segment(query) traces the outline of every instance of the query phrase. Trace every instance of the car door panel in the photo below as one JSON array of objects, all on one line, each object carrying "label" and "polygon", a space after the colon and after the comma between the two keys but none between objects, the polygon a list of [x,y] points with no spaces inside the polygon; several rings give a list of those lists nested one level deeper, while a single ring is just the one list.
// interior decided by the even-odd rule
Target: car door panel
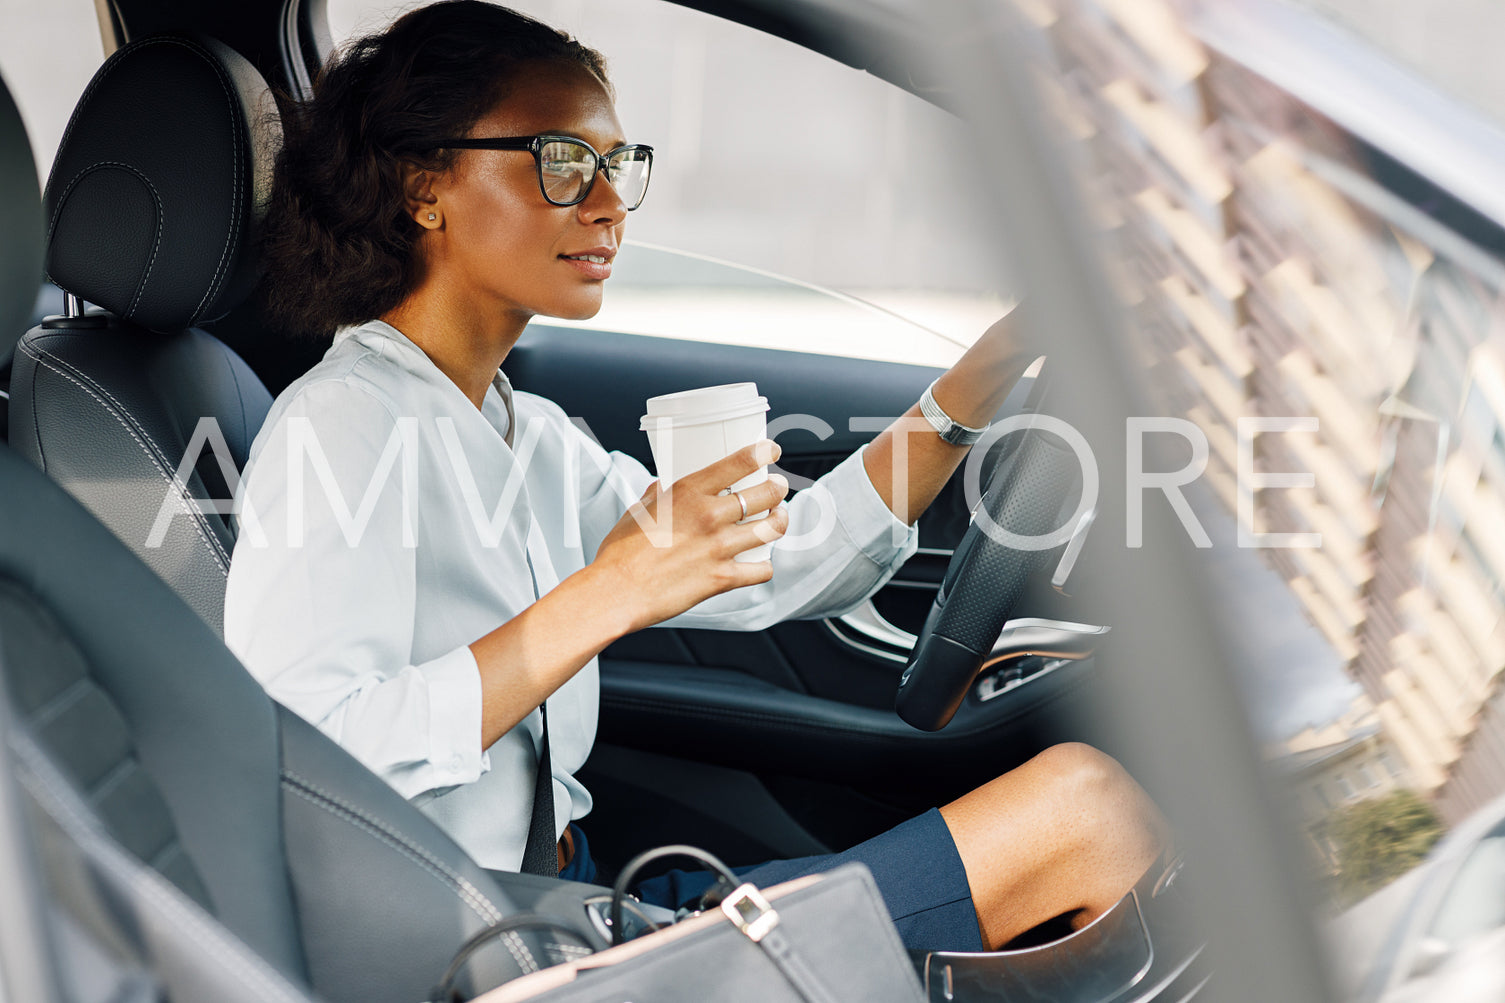
[{"label": "car door panel", "polygon": [[936,777],[949,774],[960,792],[985,781],[1032,756],[1045,743],[1064,740],[1065,726],[1041,729],[1037,723],[1056,702],[1073,699],[1092,674],[1090,658],[1065,664],[1032,680],[1009,699],[981,700],[975,694],[967,699],[951,724],[940,732],[921,732],[905,724],[893,712],[790,691],[736,670],[618,661],[602,678],[601,740],[672,755],[693,747],[700,761],[752,772],[802,777],[862,787],[880,783],[898,788],[923,786],[933,794]]},{"label": "car door panel", "polygon": [[538,393],[562,405],[572,417],[581,417],[604,448],[619,450],[651,466],[648,443],[638,424],[648,397],[697,387],[754,380],[770,404],[769,418],[800,412],[830,425],[828,437],[793,431],[780,439],[786,453],[833,465],[873,436],[873,432],[850,430],[849,419],[855,416],[897,416],[909,408],[939,371],[928,367],[532,324],[509,354],[504,369],[517,389]]},{"label": "car door panel", "polygon": [[[825,437],[795,428],[778,436],[783,450],[779,465],[796,487],[828,472],[876,433],[851,427],[853,417],[875,417],[884,422],[905,412],[940,371],[931,367],[616,333],[534,323],[509,354],[505,368],[515,387],[555,400],[607,449],[620,450],[652,468],[652,456],[639,422],[647,397],[716,383],[754,381],[770,403],[769,418],[776,426],[785,415],[803,415],[830,430]],[[728,669],[786,690],[879,710],[890,710],[904,651],[875,644],[842,624],[820,621],[783,623],[758,633],[656,628],[621,639],[602,653],[602,672],[609,677],[618,661]],[[953,547],[968,527],[970,509],[961,475],[954,477],[919,520],[919,549],[874,598],[870,615],[879,615],[901,631],[918,632],[946,569]],[[999,415],[1018,413],[1033,382],[1026,378],[1010,394]],[[995,444],[989,466],[1009,444]]]}]

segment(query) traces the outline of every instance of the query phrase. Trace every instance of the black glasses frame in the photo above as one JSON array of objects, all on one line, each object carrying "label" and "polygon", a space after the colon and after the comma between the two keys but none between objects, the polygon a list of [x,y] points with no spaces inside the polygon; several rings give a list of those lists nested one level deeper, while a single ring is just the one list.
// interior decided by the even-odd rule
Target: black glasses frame
[{"label": "black glasses frame", "polygon": [[[466,149],[516,151],[527,151],[533,155],[540,191],[550,204],[562,207],[577,205],[588,197],[596,179],[607,169],[610,158],[627,151],[642,151],[646,153],[647,173],[651,181],[653,147],[645,144],[629,144],[615,148],[603,154],[598,152],[588,143],[576,137],[554,134],[540,134],[535,136],[483,138],[468,138],[445,140],[438,149]],[[596,163],[591,177],[578,197],[564,203],[550,196],[545,186],[542,171],[541,149],[547,142],[567,142],[583,147],[596,157]],[[641,205],[648,189],[645,182],[643,192],[635,204],[626,206],[629,212]]]}]

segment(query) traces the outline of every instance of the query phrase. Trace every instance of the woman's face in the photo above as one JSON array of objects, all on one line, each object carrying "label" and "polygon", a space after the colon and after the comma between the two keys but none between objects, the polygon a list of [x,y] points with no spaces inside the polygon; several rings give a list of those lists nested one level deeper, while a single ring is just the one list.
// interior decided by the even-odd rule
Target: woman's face
[{"label": "woman's face", "polygon": [[[572,319],[588,319],[599,311],[605,282],[622,237],[626,208],[601,171],[584,202],[564,208],[550,204],[540,191],[534,157],[527,151],[465,150],[450,170],[431,179],[432,203],[420,203],[415,217],[424,228],[425,281],[437,281],[448,296],[462,296],[483,314],[527,318],[537,314]],[[498,105],[476,123],[469,138],[520,137],[548,133],[583,139],[602,154],[627,142],[604,84],[582,66],[558,61],[539,61],[522,66]],[[581,260],[582,254],[605,258],[605,264]],[[437,222],[425,221],[428,211],[437,214]]]}]

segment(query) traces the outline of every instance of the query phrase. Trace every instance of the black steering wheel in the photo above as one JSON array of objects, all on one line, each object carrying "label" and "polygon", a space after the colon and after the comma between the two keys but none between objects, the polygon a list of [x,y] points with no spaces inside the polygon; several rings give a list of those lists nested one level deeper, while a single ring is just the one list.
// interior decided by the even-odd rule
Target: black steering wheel
[{"label": "black steering wheel", "polygon": [[900,680],[895,708],[902,719],[920,730],[937,731],[951,720],[1036,573],[1056,563],[1096,499],[1096,476],[1090,448],[1074,429],[1057,419],[1037,414],[1021,414],[995,427],[972,449],[979,453],[1009,435],[1019,439],[994,468],[964,536],[956,550]]}]

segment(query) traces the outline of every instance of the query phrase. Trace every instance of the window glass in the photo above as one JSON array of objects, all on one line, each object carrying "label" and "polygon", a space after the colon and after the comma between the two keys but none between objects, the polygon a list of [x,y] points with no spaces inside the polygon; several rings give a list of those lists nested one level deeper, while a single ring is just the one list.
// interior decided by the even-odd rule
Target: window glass
[{"label": "window glass", "polygon": [[[1332,888],[1334,905],[1351,905],[1421,861],[1437,836],[1505,794],[1505,586],[1505,209],[1492,182],[1505,120],[1505,64],[1495,56],[1505,5],[1477,0],[1275,0],[1231,4],[1217,0],[1020,0],[1038,35],[1047,107],[1078,137],[1084,190],[1101,196],[1099,212],[1157,414],[1183,416],[1205,434],[1209,455],[1201,482],[1242,529],[1290,536],[1250,546],[1304,613],[1305,625],[1262,597],[1251,576],[1211,575],[1234,584],[1221,596],[1248,657],[1252,715],[1276,761],[1349,763],[1321,778],[1336,805],[1392,787],[1405,790],[1342,816],[1368,832],[1344,850],[1375,860],[1348,859]],[[1291,431],[1243,439],[1240,425],[1253,419],[1292,419]],[[1317,644],[1278,656],[1270,638],[1297,636],[1309,624]],[[1292,478],[1275,491],[1257,485],[1277,471]],[[1217,571],[1234,564],[1214,551]]]},{"label": "window glass", "polygon": [[0,32],[0,71],[18,106],[36,158],[39,176],[43,185],[74,105],[103,59],[103,46],[95,6],[91,0],[0,0],[0,22],[6,29]]},{"label": "window glass", "polygon": [[[570,32],[605,54],[629,140],[655,146],[654,174],[647,200],[628,220],[626,249],[608,288],[605,307],[589,326],[641,333],[947,365],[1003,311],[1009,289],[995,251],[985,248],[968,200],[991,179],[969,154],[960,123],[948,114],[884,81],[750,28],[656,0],[521,0],[510,5]],[[358,0],[329,0],[331,36],[338,42],[377,29],[413,6]]]},{"label": "window glass", "polygon": [[1505,831],[1497,831],[1484,840],[1471,852],[1446,895],[1430,931],[1431,936],[1455,946],[1486,932],[1505,926]]},{"label": "window glass", "polygon": [[1372,0],[1293,0],[1298,4],[1370,43],[1406,67],[1422,75],[1471,106],[1505,125],[1505,67],[1498,58],[1498,40],[1505,31],[1505,5],[1477,0],[1429,0],[1425,3],[1393,2],[1377,3]]}]

